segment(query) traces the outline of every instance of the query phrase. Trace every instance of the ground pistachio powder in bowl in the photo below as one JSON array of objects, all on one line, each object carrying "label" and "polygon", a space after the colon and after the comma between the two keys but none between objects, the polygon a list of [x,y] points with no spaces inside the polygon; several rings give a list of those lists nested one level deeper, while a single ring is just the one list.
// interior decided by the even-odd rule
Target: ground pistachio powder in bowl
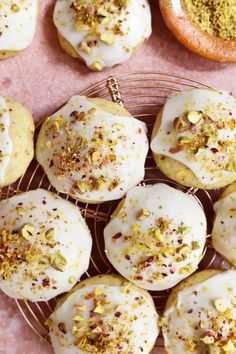
[{"label": "ground pistachio powder in bowl", "polygon": [[190,17],[192,21],[204,31],[211,35],[218,37],[225,40],[232,40],[236,39],[236,0],[182,0],[183,5],[186,11]]}]

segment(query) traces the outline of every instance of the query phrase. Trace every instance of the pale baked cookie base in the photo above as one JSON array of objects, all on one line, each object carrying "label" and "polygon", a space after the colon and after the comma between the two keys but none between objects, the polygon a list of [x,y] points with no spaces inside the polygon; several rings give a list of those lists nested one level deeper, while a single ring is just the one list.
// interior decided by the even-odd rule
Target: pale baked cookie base
[{"label": "pale baked cookie base", "polygon": [[221,200],[225,198],[229,195],[235,192],[236,190],[236,182],[232,183],[231,185],[227,186],[228,187],[224,190],[219,199]]},{"label": "pale baked cookie base", "polygon": [[[123,107],[119,105],[118,104],[104,99],[98,98],[86,98],[86,100],[92,103],[93,105],[93,103],[101,109],[102,109],[114,115],[119,115],[128,117],[133,118],[131,114]],[[44,137],[40,134],[39,134],[37,143],[36,148],[36,158],[41,154],[40,147],[40,146],[44,145]],[[70,194],[71,197],[84,203],[93,204],[100,204],[104,203],[103,201],[99,201],[87,200],[82,198],[78,198],[78,196],[76,195]]]},{"label": "pale baked cookie base", "polygon": [[[156,163],[158,167],[166,176],[180,184],[181,184],[187,187],[191,187],[203,189],[215,189],[227,186],[229,184],[235,181],[235,177],[230,176],[226,176],[216,183],[208,185],[200,182],[192,171],[186,166],[180,162],[171,157],[159,154],[153,152],[153,156]],[[153,128],[151,140],[153,140],[157,134],[161,125],[163,109],[161,109],[157,116],[157,118]]]},{"label": "pale baked cookie base", "polygon": [[[230,259],[227,258],[226,254],[222,254],[219,249],[219,247],[214,247],[217,243],[217,235],[215,235],[214,231],[214,227],[212,233],[212,245],[214,249],[218,252],[225,261],[229,263],[236,269],[236,268],[233,263],[232,263]],[[236,182],[233,183],[226,187],[226,188],[222,193],[219,198],[219,200],[221,200],[225,198],[231,194],[235,192],[236,192]],[[214,223],[215,221],[216,215],[215,217],[214,215]],[[216,239],[216,243],[214,242]]]},{"label": "pale baked cookie base", "polygon": [[[58,31],[57,31],[60,44],[63,50],[69,55],[74,58],[78,59],[84,63],[85,63],[85,60],[78,54],[74,48],[66,38]],[[139,47],[140,48],[144,42],[144,40],[142,40],[138,45],[137,47],[132,50],[131,58],[134,54],[135,54]],[[88,68],[94,71],[102,71],[100,70],[95,70],[97,69],[93,68],[90,67]],[[102,70],[105,69],[105,67],[102,69]]]},{"label": "pale baked cookie base", "polygon": [[15,56],[21,52],[18,51],[0,51],[0,60],[8,59],[9,58]]},{"label": "pale baked cookie base", "polygon": [[[156,310],[155,305],[151,296],[147,291],[138,287],[133,284],[129,283],[127,280],[121,276],[116,274],[110,274],[106,275],[101,275],[95,276],[91,278],[86,279],[78,283],[73,289],[57,302],[55,309],[56,310],[74,293],[80,289],[87,287],[85,286],[99,285],[103,284],[109,286],[118,286],[120,287],[128,283],[130,284],[128,289],[133,289],[139,291],[139,292],[143,297],[143,298],[148,300],[149,302],[153,303],[153,311],[156,312]],[[154,341],[150,346],[149,352],[150,354],[155,345]]]},{"label": "pale baked cookie base", "polygon": [[[166,305],[165,310],[168,310],[171,306],[176,306],[178,293],[184,289],[184,288],[193,286],[198,284],[209,279],[214,276],[223,272],[222,270],[208,269],[195,273],[188,278],[184,280],[175,287],[174,287],[169,296]],[[165,354],[169,354],[169,353],[165,348]]]},{"label": "pale baked cookie base", "polygon": [[5,179],[5,183],[0,186],[3,187],[13,183],[24,174],[34,156],[34,144],[33,139],[35,127],[33,118],[30,112],[24,107],[20,104],[10,99],[5,98],[7,105],[9,109],[10,117],[10,126],[9,133],[12,140],[13,146],[13,150],[11,155],[9,164],[6,171]]}]

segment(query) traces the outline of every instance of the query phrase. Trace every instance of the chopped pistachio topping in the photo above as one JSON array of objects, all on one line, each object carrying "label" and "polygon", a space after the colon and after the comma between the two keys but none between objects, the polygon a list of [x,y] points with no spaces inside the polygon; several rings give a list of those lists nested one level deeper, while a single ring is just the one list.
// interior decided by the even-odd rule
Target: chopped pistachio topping
[{"label": "chopped pistachio topping", "polygon": [[187,117],[188,121],[193,124],[197,124],[202,118],[203,117],[203,113],[201,111],[197,111],[193,110],[194,111],[189,111]]},{"label": "chopped pistachio topping", "polygon": [[12,4],[11,7],[12,12],[16,12],[15,13],[20,11],[20,7],[16,4]]},{"label": "chopped pistachio topping", "polygon": [[50,229],[46,231],[45,236],[45,238],[49,241],[54,241],[54,233],[55,229],[54,228],[50,228]]},{"label": "chopped pistachio topping", "polygon": [[35,234],[36,230],[34,226],[30,224],[25,224],[20,231],[20,234],[25,240],[30,241]]},{"label": "chopped pistachio topping", "polygon": [[[111,302],[101,289],[97,288],[95,290],[84,295],[84,300],[88,302],[88,306],[93,306],[88,319],[84,312],[87,306],[81,305],[75,305],[76,315],[73,319],[74,323],[71,331],[73,336],[75,337],[75,345],[84,352],[99,354],[122,352],[127,353],[134,353],[135,346],[132,340],[133,332],[128,328],[128,324],[138,319],[138,316],[131,316],[121,305]],[[145,303],[145,299],[141,296],[135,298],[132,305],[134,309]],[[129,294],[130,283],[125,283],[122,288],[122,293],[125,295]],[[127,321],[127,326],[124,326],[123,321]],[[139,316],[144,316],[141,312]]]},{"label": "chopped pistachio topping", "polygon": [[[201,165],[211,173],[221,173],[221,171],[236,172],[236,162],[235,158],[236,150],[236,142],[232,134],[236,127],[236,120],[233,116],[232,112],[227,112],[231,117],[225,121],[223,119],[224,110],[220,104],[216,107],[223,112],[219,114],[219,119],[213,119],[207,114],[201,111],[197,111],[195,110],[184,112],[182,117],[175,118],[173,122],[174,133],[173,138],[173,146],[169,150],[170,153],[175,154],[185,151],[186,155],[186,160],[191,159],[194,161],[201,161]],[[223,129],[230,131],[228,136],[220,134]]]},{"label": "chopped pistachio topping", "polygon": [[95,71],[100,71],[104,68],[104,64],[99,60],[97,60],[93,62],[90,66],[91,69]]},{"label": "chopped pistachio topping", "polygon": [[58,251],[55,253],[50,255],[49,258],[49,262],[52,267],[56,270],[59,271],[64,272],[66,268],[67,262],[66,258],[62,256],[60,252]]},{"label": "chopped pistachio topping", "polygon": [[217,310],[217,311],[221,312],[225,312],[227,309],[227,305],[224,298],[219,298],[221,299],[216,299],[214,302],[215,307]]},{"label": "chopped pistachio topping", "polygon": [[147,217],[151,215],[151,214],[147,209],[143,208],[142,208],[138,214],[138,216],[137,214],[138,220],[142,220]]}]

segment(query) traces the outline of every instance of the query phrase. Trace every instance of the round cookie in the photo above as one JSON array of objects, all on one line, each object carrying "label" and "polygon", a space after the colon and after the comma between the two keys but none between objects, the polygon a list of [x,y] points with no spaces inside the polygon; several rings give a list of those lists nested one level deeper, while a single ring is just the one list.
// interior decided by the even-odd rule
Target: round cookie
[{"label": "round cookie", "polygon": [[10,99],[6,98],[0,96],[0,188],[11,184],[24,174],[32,159],[34,154],[34,144],[33,140],[34,130],[34,122],[30,112],[26,108]]},{"label": "round cookie", "polygon": [[136,50],[150,35],[152,30],[151,25],[151,13],[149,4],[147,0],[130,0],[118,1],[114,0],[105,2],[101,0],[96,1],[94,0],[77,1],[57,0],[54,11],[54,23],[58,30],[59,40],[62,47],[68,54],[83,61],[91,70],[100,71],[106,67],[110,67],[128,60]]},{"label": "round cookie", "polygon": [[147,128],[144,123],[132,117],[127,110],[114,103],[101,99],[89,99],[83,96],[73,96],[67,104],[45,121],[39,134],[36,149],[36,156],[38,161],[44,169],[52,185],[60,192],[65,193],[83,202],[90,203],[99,203],[122,198],[128,190],[137,184],[143,179],[145,171],[144,166],[148,150]]},{"label": "round cookie", "polygon": [[185,186],[207,189],[219,188],[227,185],[236,180],[236,162],[235,157],[236,145],[235,141],[236,115],[236,102],[235,98],[225,92],[221,92],[208,89],[194,89],[173,94],[169,96],[165,105],[158,115],[153,131],[152,136],[151,148],[157,165],[168,177]]},{"label": "round cookie", "polygon": [[0,4],[0,60],[8,58],[17,54],[27,48],[33,39],[35,33],[37,20],[38,8],[38,4],[37,0],[2,0]]},{"label": "round cookie", "polygon": [[121,202],[104,231],[105,245],[106,253],[108,258],[117,271],[130,281],[140,287],[149,290],[164,290],[172,287],[195,271],[201,259],[206,239],[206,219],[202,209],[194,197],[193,197],[162,183],[143,187],[136,187],[128,191],[125,199]]},{"label": "round cookie", "polygon": [[180,284],[174,289],[168,299],[164,315],[161,321],[163,334],[165,343],[165,354],[172,354],[181,353],[186,354],[191,353],[195,354],[202,353],[226,353],[234,354],[236,347],[236,335],[235,331],[236,321],[236,270],[223,271],[219,270],[204,270],[203,272],[196,273]]},{"label": "round cookie", "polygon": [[22,299],[33,301],[46,301],[64,292],[68,291],[75,285],[82,275],[88,268],[92,243],[91,235],[87,226],[81,215],[79,208],[69,202],[54,194],[42,189],[26,192],[0,202],[0,289],[9,296],[13,298]]},{"label": "round cookie", "polygon": [[150,353],[154,345],[159,332],[158,323],[158,316],[151,296],[145,291],[131,284],[121,277],[116,275],[100,275],[85,280],[80,283],[68,294],[60,300],[54,312],[47,321],[50,331],[53,347],[56,354],[65,354],[102,353],[106,354],[117,353],[124,354],[129,353],[142,354],[146,354]]},{"label": "round cookie", "polygon": [[236,236],[235,232],[236,226],[236,183],[231,184],[233,185],[228,186],[222,194],[220,198],[214,205],[215,217],[212,234],[212,244],[215,249],[226,259],[232,263],[235,268],[236,266]]}]

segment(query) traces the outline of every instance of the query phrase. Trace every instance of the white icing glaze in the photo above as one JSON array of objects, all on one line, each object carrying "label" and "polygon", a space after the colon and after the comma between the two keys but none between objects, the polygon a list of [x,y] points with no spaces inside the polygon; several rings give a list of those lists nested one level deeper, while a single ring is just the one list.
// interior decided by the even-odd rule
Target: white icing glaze
[{"label": "white icing glaze", "polygon": [[[33,38],[35,33],[37,17],[38,7],[37,0],[1,0],[0,5],[0,51],[20,51],[26,48],[31,42]],[[16,9],[14,12],[14,7]]]},{"label": "white icing glaze", "polygon": [[[218,354],[224,353],[232,354],[236,354],[236,346],[229,351],[223,350],[222,346],[231,338],[235,342],[236,335],[235,331],[236,321],[236,306],[234,305],[236,298],[236,270],[230,270],[213,276],[209,279],[198,284],[185,288],[177,293],[177,304],[172,306],[164,312],[164,324],[162,328],[165,342],[165,346],[168,354],[187,353],[196,354],[209,353],[207,352]],[[205,344],[199,339],[212,334],[216,337],[219,335],[219,341],[211,344]],[[215,305],[215,300],[222,300],[226,309],[231,309],[224,312],[220,312]]]},{"label": "white icing glaze", "polygon": [[[178,138],[183,136],[188,137],[192,140],[198,137],[203,123],[203,118],[196,126],[196,132],[194,133],[189,130],[181,133],[176,132],[173,125],[174,119],[181,116],[186,112],[194,110],[201,111],[210,117],[213,121],[208,127],[213,127],[215,123],[220,120],[226,123],[236,118],[236,101],[234,97],[225,92],[221,92],[205,89],[195,89],[182,92],[169,96],[163,110],[161,126],[158,133],[152,141],[151,148],[154,153],[161,154],[168,156],[180,162],[191,169],[200,182],[210,185],[217,182],[226,176],[231,175],[236,177],[236,172],[228,170],[226,166],[233,160],[235,161],[235,154],[236,150],[235,141],[235,129],[231,129],[226,126],[222,129],[218,129],[215,136],[211,136],[211,140],[207,143],[207,147],[195,156],[193,152],[185,150],[174,153],[169,150],[178,145]],[[225,152],[219,142],[220,141],[228,142],[229,146],[229,152]],[[206,133],[211,130],[207,129]]]},{"label": "white icing glaze", "polygon": [[[146,125],[135,118],[116,115],[111,114],[97,106],[92,102],[87,101],[85,97],[81,96],[73,96],[65,106],[44,123],[40,133],[40,140],[42,140],[42,145],[37,142],[37,158],[39,162],[43,167],[51,183],[58,191],[70,194],[74,197],[89,201],[96,202],[118,199],[124,196],[127,190],[131,188],[142,180],[144,176],[144,166],[146,157],[148,150],[148,140],[146,134]],[[89,183],[103,177],[105,181],[104,187],[99,190],[95,188],[91,189]],[[82,113],[86,112],[86,119],[75,122],[72,112]],[[59,116],[63,117],[60,127],[60,131],[56,136],[53,128]],[[65,146],[69,146],[70,151],[74,151],[73,156],[66,151],[67,161],[63,164]],[[86,192],[82,191],[75,186],[78,181],[85,183]],[[89,156],[94,150],[101,156],[95,161],[91,160]],[[78,136],[82,136],[87,142],[84,147],[78,142]],[[115,181],[119,181],[118,185],[114,188],[110,185]],[[90,110],[96,108],[96,114],[89,114]],[[68,124],[71,131],[68,136]]]},{"label": "white icing glaze", "polygon": [[236,268],[236,192],[234,192],[229,195],[223,199],[221,199],[214,204],[214,208],[216,216],[212,233],[212,242],[215,249],[221,254],[233,263]]},{"label": "white icing glaze", "polygon": [[[107,297],[106,300],[111,303],[104,306],[105,310],[101,316],[94,317],[96,324],[101,318],[105,326],[114,345],[114,350],[108,348],[104,351],[100,351],[105,354],[113,354],[117,353],[124,354],[130,353],[141,354],[147,354],[151,351],[159,332],[157,323],[158,317],[153,303],[151,297],[145,296],[137,289],[128,286],[129,293],[125,293],[121,286],[110,285],[106,285],[102,284],[87,286],[74,292],[49,318],[54,322],[50,324],[50,332],[53,345],[56,354],[81,354],[85,353],[94,354],[95,352],[94,347],[89,350],[83,350],[75,345],[75,338],[72,334],[72,329],[76,322],[72,320],[76,315],[76,305],[85,306],[85,309],[80,314],[83,318],[83,324],[77,324],[78,327],[87,327],[90,316],[90,311],[94,312],[94,298],[86,299],[84,298],[87,294],[94,293],[95,289],[99,289]],[[58,330],[58,325],[64,322],[67,333],[65,334]],[[81,338],[85,332],[82,329]],[[115,313],[119,313],[119,317],[116,317]],[[121,349],[116,348],[117,343]],[[125,342],[129,339],[129,345]],[[110,328],[115,324],[112,331]]]},{"label": "white icing glaze", "polygon": [[[92,51],[88,54],[84,50],[80,50],[78,46],[81,42],[86,43],[89,30],[81,31],[76,30],[74,18],[75,12],[70,6],[73,1],[65,0],[57,0],[54,13],[54,22],[59,32],[72,46],[79,55],[86,62],[87,66],[91,66],[94,62],[98,61],[104,67],[109,67],[123,62],[130,58],[132,51],[142,43],[142,41],[149,37],[151,33],[151,13],[148,1],[146,0],[129,0],[128,7],[119,14],[118,15],[117,10],[107,19],[109,20],[104,23],[99,24],[96,31],[101,34],[113,35],[113,27],[120,21],[122,21],[121,29],[124,34],[115,36],[115,43],[111,45],[108,45],[101,40],[99,35],[94,35],[90,38],[97,41],[97,45],[92,47]],[[115,2],[113,1],[109,1],[104,3],[109,6]],[[86,2],[92,6],[95,1],[88,1]],[[104,8],[106,7],[103,3],[100,8]]]},{"label": "white icing glaze", "polygon": [[[203,211],[195,198],[180,191],[163,184],[157,184],[144,187],[135,187],[128,192],[123,205],[117,216],[113,217],[104,230],[105,246],[109,260],[116,269],[126,278],[140,287],[151,290],[163,290],[172,287],[190,274],[196,269],[201,258],[205,242],[206,232],[206,219]],[[159,237],[154,231],[163,227],[158,223],[161,217],[169,223]],[[140,221],[140,212],[143,208],[149,212],[150,216],[142,216]],[[198,246],[195,250],[191,242],[197,242]],[[190,266],[189,270],[183,272],[183,268]],[[189,246],[189,250],[184,250],[184,247]],[[138,233],[133,230],[137,228],[138,224]],[[184,253],[184,258],[180,255]]]},{"label": "white icing glaze", "polygon": [[[81,215],[79,208],[75,206],[71,203],[45,190],[39,189],[34,191],[30,191],[0,202],[0,227],[1,231],[0,240],[0,255],[3,254],[3,262],[7,262],[6,252],[1,252],[1,240],[4,240],[4,230],[11,232],[20,230],[26,224],[30,224],[34,226],[35,232],[28,242],[21,236],[13,239],[7,251],[11,254],[15,246],[27,249],[30,244],[31,250],[29,251],[30,257],[33,257],[33,251],[38,253],[35,259],[27,258],[22,250],[21,257],[23,263],[15,261],[15,271],[10,267],[7,279],[4,274],[0,275],[0,289],[11,297],[29,299],[32,301],[45,301],[71,289],[80,278],[80,277],[88,268],[92,242],[89,230]],[[49,259],[50,255],[53,255],[59,252],[66,260],[66,265],[64,270],[60,271],[51,265]],[[45,233],[52,228],[54,229],[54,235],[52,240],[45,237]],[[45,278],[49,281],[48,286],[43,285]],[[0,263],[0,271],[5,267]],[[9,261],[10,265],[13,263]]]},{"label": "white icing glaze", "polygon": [[10,157],[13,149],[13,146],[12,141],[9,134],[10,122],[10,116],[8,108],[4,98],[0,96],[0,185],[4,183],[5,181],[5,177],[6,171],[10,161]]}]

